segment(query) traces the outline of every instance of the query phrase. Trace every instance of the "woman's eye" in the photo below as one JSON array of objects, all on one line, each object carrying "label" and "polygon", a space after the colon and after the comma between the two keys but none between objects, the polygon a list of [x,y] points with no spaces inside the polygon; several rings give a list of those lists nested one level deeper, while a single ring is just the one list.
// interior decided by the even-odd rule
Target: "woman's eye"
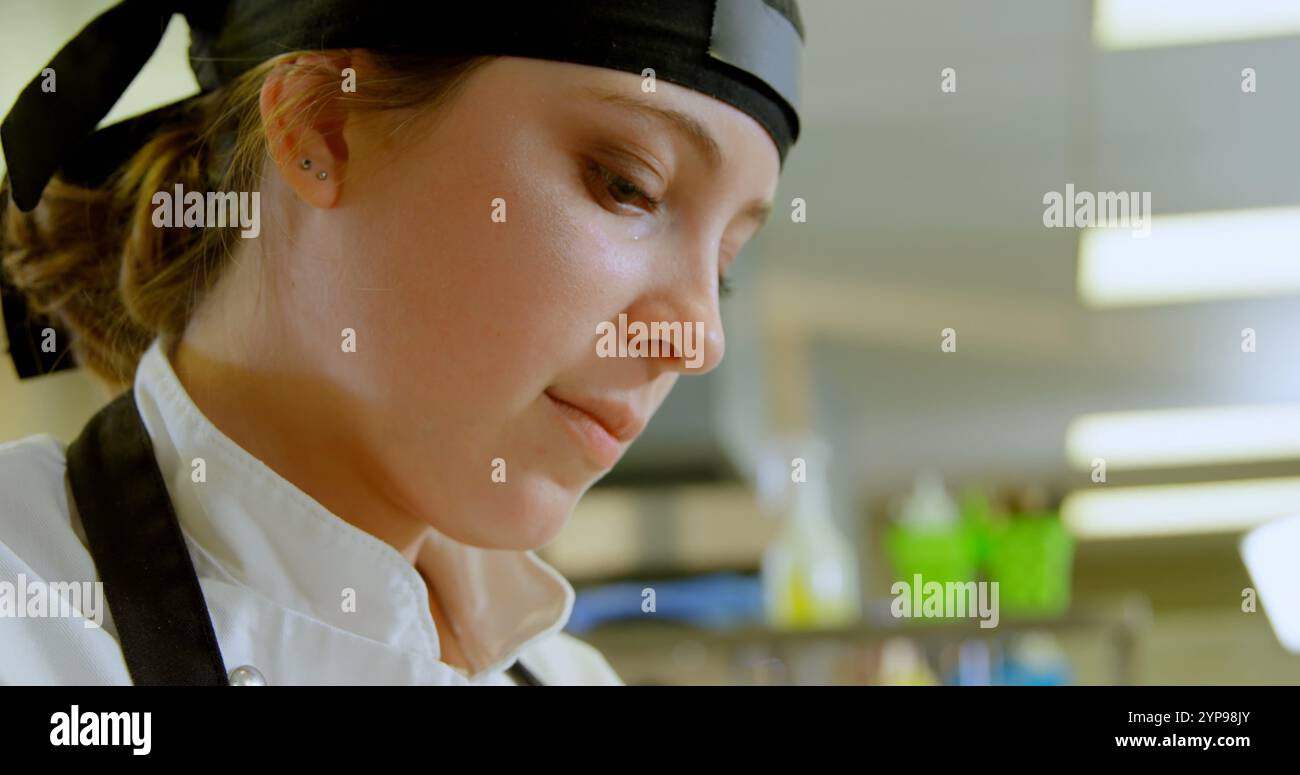
[{"label": "woman's eye", "polygon": [[734,285],[726,275],[720,274],[718,278],[718,286],[719,296],[722,297],[730,296],[735,290]]},{"label": "woman's eye", "polygon": [[610,189],[616,200],[622,203],[631,203],[642,197],[647,196],[635,185],[625,179],[615,175],[610,185]]},{"label": "woman's eye", "polygon": [[591,163],[589,169],[597,183],[616,205],[637,207],[648,212],[652,212],[660,205],[660,200],[652,197],[639,186],[626,178],[613,172],[602,165],[595,163]]}]

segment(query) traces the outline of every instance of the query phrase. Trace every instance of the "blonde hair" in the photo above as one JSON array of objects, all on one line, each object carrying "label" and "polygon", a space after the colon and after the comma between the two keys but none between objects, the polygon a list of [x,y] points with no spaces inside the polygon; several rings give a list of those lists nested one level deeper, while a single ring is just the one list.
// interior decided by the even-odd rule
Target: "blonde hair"
[{"label": "blonde hair", "polygon": [[316,111],[332,99],[343,99],[352,110],[433,109],[450,99],[469,73],[492,57],[366,54],[367,68],[358,67],[356,92],[341,92],[339,73],[292,61],[305,54],[348,57],[349,51],[287,53],[258,65],[222,88],[196,98],[124,163],[101,188],[89,189],[54,178],[35,209],[25,214],[10,201],[7,175],[0,192],[0,259],[14,286],[23,292],[31,309],[55,319],[69,332],[76,361],[115,386],[129,386],[141,356],[157,335],[179,336],[232,255],[237,229],[166,229],[153,226],[154,194],[181,184],[186,191],[256,191],[269,156],[260,108],[260,94],[265,77],[277,66],[316,68],[322,77],[307,80],[316,85],[284,101],[278,112]]}]

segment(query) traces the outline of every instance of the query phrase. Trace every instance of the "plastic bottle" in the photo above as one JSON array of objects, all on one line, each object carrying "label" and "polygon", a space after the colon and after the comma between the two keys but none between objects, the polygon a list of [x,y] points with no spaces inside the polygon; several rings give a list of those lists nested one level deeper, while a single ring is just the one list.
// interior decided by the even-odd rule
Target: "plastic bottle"
[{"label": "plastic bottle", "polygon": [[959,506],[948,494],[939,475],[933,472],[923,472],[917,475],[913,492],[905,501],[898,516],[898,522],[910,528],[919,529],[933,528],[949,529],[958,523],[960,516]]},{"label": "plastic bottle", "polygon": [[762,568],[766,612],[769,625],[783,629],[798,629],[846,626],[857,621],[859,616],[859,580],[855,550],[836,525],[831,514],[829,486],[824,454],[819,443],[803,445],[804,475],[799,481],[797,469],[788,475],[789,495],[781,528],[765,551]]}]

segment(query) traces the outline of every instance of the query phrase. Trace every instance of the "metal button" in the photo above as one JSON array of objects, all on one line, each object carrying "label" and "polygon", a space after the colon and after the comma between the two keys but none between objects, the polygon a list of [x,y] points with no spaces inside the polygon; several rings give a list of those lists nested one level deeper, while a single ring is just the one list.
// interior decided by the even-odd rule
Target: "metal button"
[{"label": "metal button", "polygon": [[232,670],[229,676],[229,684],[233,686],[265,686],[266,682],[264,677],[259,670],[250,665],[243,665]]}]

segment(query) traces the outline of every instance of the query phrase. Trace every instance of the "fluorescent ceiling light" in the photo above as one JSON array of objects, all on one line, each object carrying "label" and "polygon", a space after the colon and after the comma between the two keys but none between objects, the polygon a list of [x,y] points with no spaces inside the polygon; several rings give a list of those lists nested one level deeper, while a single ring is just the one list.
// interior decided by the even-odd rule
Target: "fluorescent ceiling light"
[{"label": "fluorescent ceiling light", "polygon": [[1300,241],[1300,207],[1282,207],[1158,216],[1151,218],[1151,233],[1145,237],[1136,237],[1124,229],[1091,228],[1081,231],[1078,270],[1078,291],[1083,303],[1096,307],[1145,305],[1300,293],[1300,261],[1296,257],[1296,246]]},{"label": "fluorescent ceiling light", "polygon": [[1148,537],[1237,531],[1252,528],[1277,517],[1300,513],[1300,478],[1276,478],[1190,484],[1109,488],[1103,484],[1068,494],[1061,506],[1062,521],[1080,539]]},{"label": "fluorescent ceiling light", "polygon": [[1092,468],[1094,459],[1104,459],[1107,470],[1118,470],[1211,464],[1227,464],[1300,458],[1300,404],[1193,408],[1084,415],[1071,422],[1066,435],[1067,455],[1072,465],[1082,469]]},{"label": "fluorescent ceiling light", "polygon": [[1300,33],[1300,4],[1290,0],[1095,0],[1092,32],[1094,44],[1102,49],[1130,49],[1292,35]]},{"label": "fluorescent ceiling light", "polygon": [[1300,552],[1300,515],[1285,519],[1271,522],[1252,531],[1244,537],[1241,543],[1241,554],[1259,598],[1277,636],[1285,648],[1294,653],[1300,653],[1300,597],[1296,593],[1300,588],[1300,564],[1295,561]]}]

